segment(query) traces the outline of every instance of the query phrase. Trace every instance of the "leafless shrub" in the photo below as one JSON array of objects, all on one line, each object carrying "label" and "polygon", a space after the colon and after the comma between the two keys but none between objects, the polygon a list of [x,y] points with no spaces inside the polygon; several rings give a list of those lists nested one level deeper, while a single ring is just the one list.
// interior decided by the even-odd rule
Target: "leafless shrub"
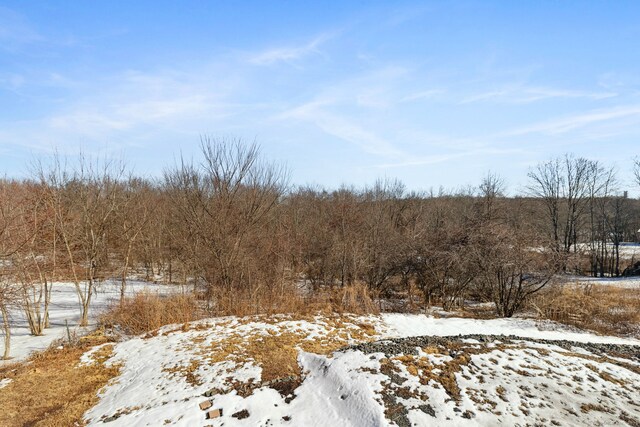
[{"label": "leafless shrub", "polygon": [[101,315],[99,323],[106,327],[119,327],[125,334],[136,335],[170,324],[182,324],[204,317],[204,311],[199,308],[199,304],[193,296],[180,294],[165,296],[142,292],[113,304],[105,313]]}]

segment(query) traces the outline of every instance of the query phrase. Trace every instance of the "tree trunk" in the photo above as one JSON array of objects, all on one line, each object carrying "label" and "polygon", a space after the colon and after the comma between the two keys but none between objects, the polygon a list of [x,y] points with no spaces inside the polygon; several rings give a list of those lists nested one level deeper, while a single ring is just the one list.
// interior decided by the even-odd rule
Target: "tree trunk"
[{"label": "tree trunk", "polygon": [[3,324],[3,328],[5,336],[4,341],[4,351],[2,359],[6,360],[10,358],[10,346],[11,332],[9,323],[9,319],[7,307],[3,304],[0,304],[0,310],[2,314]]}]

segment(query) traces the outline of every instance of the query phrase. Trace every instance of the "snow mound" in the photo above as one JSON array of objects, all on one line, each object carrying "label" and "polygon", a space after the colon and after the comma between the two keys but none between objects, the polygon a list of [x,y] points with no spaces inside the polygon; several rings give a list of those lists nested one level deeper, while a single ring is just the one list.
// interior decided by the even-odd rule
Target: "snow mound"
[{"label": "snow mound", "polygon": [[[495,425],[558,424],[565,425],[626,425],[640,422],[640,364],[636,341],[572,331],[555,324],[513,319],[487,320],[449,318],[441,319],[418,315],[389,314],[378,316],[346,316],[222,318],[166,327],[152,333],[117,344],[110,363],[122,366],[119,377],[99,393],[99,403],[84,415],[89,425],[132,426],[180,425],[245,426],[330,426]],[[82,360],[91,361],[91,352]]]}]

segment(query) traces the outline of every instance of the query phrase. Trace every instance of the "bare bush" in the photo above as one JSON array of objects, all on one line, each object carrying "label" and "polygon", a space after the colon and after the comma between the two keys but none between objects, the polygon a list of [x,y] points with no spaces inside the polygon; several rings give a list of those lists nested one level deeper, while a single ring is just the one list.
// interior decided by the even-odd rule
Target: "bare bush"
[{"label": "bare bush", "polygon": [[488,294],[495,305],[497,315],[501,317],[511,317],[521,308],[530,297],[543,289],[561,269],[564,264],[562,255],[555,251],[548,249],[533,250],[530,245],[531,240],[509,227],[492,224],[479,231],[474,244],[474,256],[479,267],[477,279],[479,286]]},{"label": "bare bush", "polygon": [[183,250],[195,259],[194,272],[205,282],[209,303],[214,288],[222,288],[231,298],[240,289],[253,289],[259,286],[275,286],[278,284],[260,280],[275,275],[272,270],[279,267],[270,263],[261,263],[261,254],[255,250],[265,243],[260,237],[260,230],[272,224],[270,216],[284,192],[286,181],[286,172],[278,166],[266,163],[260,159],[257,144],[244,145],[241,140],[213,139],[203,138],[202,145],[203,159],[201,163],[189,163],[183,160],[178,166],[165,172],[166,184],[172,196],[173,208],[181,229],[189,238]]},{"label": "bare bush", "polygon": [[119,327],[125,334],[136,335],[153,330],[165,325],[186,323],[203,317],[204,312],[198,308],[199,306],[194,296],[178,294],[166,296],[141,292],[130,298],[126,298],[118,303],[111,306],[105,313],[100,316],[100,324],[107,327]]}]

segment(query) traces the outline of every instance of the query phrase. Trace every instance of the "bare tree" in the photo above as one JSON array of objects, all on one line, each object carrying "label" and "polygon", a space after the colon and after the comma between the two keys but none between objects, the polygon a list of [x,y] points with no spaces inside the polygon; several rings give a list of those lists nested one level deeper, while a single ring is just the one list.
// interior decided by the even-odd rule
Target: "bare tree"
[{"label": "bare tree", "polygon": [[39,163],[36,172],[41,182],[48,190],[47,201],[55,217],[57,231],[67,257],[67,266],[77,291],[81,309],[80,325],[85,327],[88,323],[89,309],[101,269],[106,267],[109,261],[108,240],[114,218],[123,203],[122,192],[122,182],[126,169],[123,163],[106,159],[102,161],[91,159],[81,154],[75,167],[71,167],[61,161],[56,154],[48,168]]},{"label": "bare tree", "polygon": [[578,250],[578,237],[580,233],[581,220],[586,209],[590,189],[589,184],[591,180],[590,175],[597,167],[597,162],[567,154],[563,157],[555,159],[539,164],[528,173],[531,182],[527,188],[530,194],[542,200],[547,212],[547,219],[551,229],[555,250],[567,253]]},{"label": "bare tree", "polygon": [[605,266],[608,255],[608,246],[609,238],[607,222],[608,208],[611,194],[615,191],[617,184],[615,170],[612,168],[606,169],[597,162],[592,162],[590,168],[588,184],[588,190],[589,194],[588,199],[590,232],[588,245],[590,253],[592,274],[597,277],[599,273],[602,277],[605,272]]},{"label": "bare tree", "polygon": [[[0,312],[2,323],[2,331],[4,335],[4,348],[1,359],[9,359],[11,350],[11,333],[10,314],[9,309],[13,306],[17,304],[18,298],[18,292],[16,288],[9,277],[8,277],[0,270]],[[0,258],[0,262],[5,261]]]},{"label": "bare tree", "polygon": [[344,186],[332,193],[329,199],[328,236],[329,250],[327,259],[321,261],[327,264],[330,274],[327,279],[330,286],[333,286],[336,281],[342,286],[353,284],[359,277],[363,260],[363,242],[359,239],[361,235],[364,221],[360,196],[355,189]]},{"label": "bare tree", "polygon": [[476,279],[481,287],[489,293],[495,305],[498,316],[505,317],[511,317],[522,307],[527,298],[544,288],[561,268],[561,258],[565,255],[554,250],[545,249],[541,250],[532,249],[531,245],[532,241],[531,237],[520,233],[517,229],[503,225],[492,224],[475,233],[473,246],[474,254],[478,267],[478,275]]},{"label": "bare tree", "polygon": [[624,232],[630,222],[631,213],[629,207],[628,198],[623,195],[612,198],[610,203],[611,207],[605,218],[606,219],[608,235],[612,245],[612,255],[609,262],[608,271],[611,276],[619,277],[621,273],[620,266],[620,246],[624,237]]},{"label": "bare tree", "polygon": [[52,278],[55,273],[56,241],[54,219],[44,197],[45,192],[42,186],[32,182],[22,182],[21,187],[19,232],[26,243],[21,248],[14,256],[13,261],[17,274],[16,278],[21,284],[21,303],[32,335],[41,335],[45,328],[49,327],[49,309],[51,301],[52,285]]},{"label": "bare tree", "polygon": [[561,250],[560,241],[560,226],[561,222],[560,217],[561,190],[563,185],[564,180],[562,174],[561,164],[559,159],[554,159],[537,165],[534,170],[530,171],[527,176],[533,181],[528,188],[530,194],[542,200],[547,212],[547,217],[550,223],[555,250],[559,252]]},{"label": "bare tree", "polygon": [[498,175],[489,171],[482,181],[478,188],[481,204],[481,208],[483,219],[489,221],[493,220],[496,214],[497,206],[497,202],[499,198],[504,197],[506,186],[504,179]]},{"label": "bare tree", "polygon": [[391,278],[399,272],[402,262],[399,257],[402,253],[402,247],[405,240],[403,235],[404,228],[403,213],[407,208],[407,202],[404,198],[405,188],[401,181],[385,179],[377,181],[372,188],[367,190],[364,195],[364,204],[362,208],[364,215],[363,241],[366,252],[366,259],[365,280],[371,288],[385,292]]},{"label": "bare tree", "polygon": [[257,144],[246,144],[238,139],[212,139],[204,137],[201,146],[204,161],[198,164],[182,160],[180,164],[165,173],[166,184],[169,191],[175,195],[173,207],[193,245],[197,245],[201,253],[194,253],[198,260],[199,274],[206,283],[209,300],[215,287],[220,286],[230,298],[240,289],[258,286],[251,278],[250,263],[258,259],[247,244],[268,222],[268,214],[272,211],[283,194],[287,179],[287,172],[281,167],[261,161]]},{"label": "bare tree", "polygon": [[113,239],[115,240],[113,247],[119,250],[121,270],[120,303],[124,302],[127,283],[127,278],[132,261],[134,246],[144,230],[151,217],[151,189],[149,183],[138,179],[130,178],[123,186],[120,196],[121,200],[119,208],[115,214],[116,216]]},{"label": "bare tree", "polygon": [[0,313],[2,321],[2,330],[4,334],[4,349],[2,358],[7,360],[10,356],[11,342],[10,308],[17,304],[19,295],[16,283],[16,270],[13,258],[26,243],[19,232],[20,213],[17,204],[15,192],[17,184],[0,179]]}]

